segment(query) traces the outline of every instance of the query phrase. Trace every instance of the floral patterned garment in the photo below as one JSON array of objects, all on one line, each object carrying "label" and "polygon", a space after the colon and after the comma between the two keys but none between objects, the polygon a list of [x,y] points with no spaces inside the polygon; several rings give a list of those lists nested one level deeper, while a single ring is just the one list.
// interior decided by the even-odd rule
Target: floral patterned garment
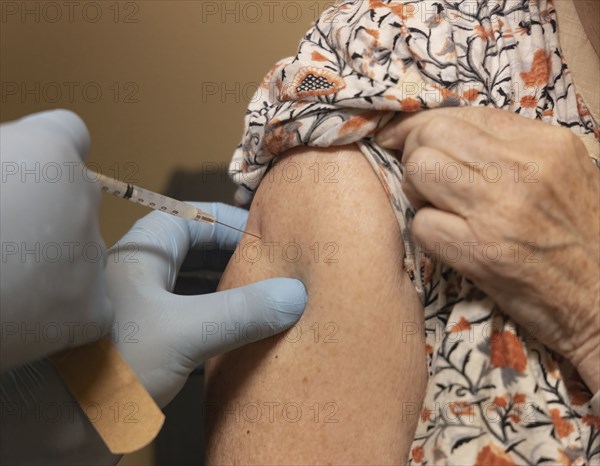
[{"label": "floral patterned garment", "polygon": [[414,211],[401,190],[403,167],[394,156],[373,143],[371,136],[399,111],[416,111],[445,106],[488,106],[504,109],[526,117],[569,128],[579,136],[590,135],[600,140],[598,127],[575,89],[558,44],[556,14],[551,0],[455,0],[451,1],[343,0],[324,12],[301,42],[296,56],[279,61],[269,73],[248,108],[244,137],[233,158],[231,171],[240,188],[235,198],[239,204],[249,204],[262,177],[277,156],[291,148],[302,145],[322,147],[356,143],[381,180],[401,226],[406,246],[404,265],[414,283],[425,309],[425,342],[428,354],[429,381],[409,460],[411,464],[488,465],[539,464],[600,464],[600,418],[592,414],[589,402],[591,395],[572,368],[497,310],[490,299],[452,269],[432,261],[412,243],[408,232]]}]

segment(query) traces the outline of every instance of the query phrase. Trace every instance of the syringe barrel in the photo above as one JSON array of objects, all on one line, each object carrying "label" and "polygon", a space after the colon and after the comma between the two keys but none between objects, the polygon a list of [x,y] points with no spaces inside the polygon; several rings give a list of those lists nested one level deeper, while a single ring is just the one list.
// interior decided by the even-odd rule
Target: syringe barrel
[{"label": "syringe barrel", "polygon": [[97,173],[97,180],[102,186],[102,191],[130,200],[130,201],[144,206],[189,220],[201,221],[214,224],[216,220],[215,217],[200,210],[190,204],[126,183]]},{"label": "syringe barrel", "polygon": [[187,203],[170,198],[136,186],[133,186],[133,194],[132,192],[131,200],[139,204],[189,220],[194,220],[197,214],[198,209]]}]

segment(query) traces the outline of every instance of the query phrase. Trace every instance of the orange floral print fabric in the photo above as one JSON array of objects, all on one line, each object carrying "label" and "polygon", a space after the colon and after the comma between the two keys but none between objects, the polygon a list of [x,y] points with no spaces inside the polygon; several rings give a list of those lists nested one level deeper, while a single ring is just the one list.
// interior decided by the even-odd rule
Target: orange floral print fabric
[{"label": "orange floral print fabric", "polygon": [[402,193],[401,182],[405,168],[391,153],[377,146],[371,137],[394,116],[395,112],[412,112],[447,106],[491,106],[569,129],[578,135],[592,134],[599,140],[598,127],[575,88],[558,43],[556,13],[551,0],[343,0],[324,12],[301,42],[296,55],[279,62],[270,70],[247,110],[244,138],[234,155],[230,170],[240,187],[235,197],[238,204],[248,204],[271,163],[286,150],[302,145],[320,147],[356,143],[381,180],[400,225],[405,246],[404,266],[424,304],[425,320],[422,339],[428,354],[429,380],[409,460],[410,464],[495,465],[600,464],[600,419],[591,412],[590,394],[572,367],[535,340],[535,328],[521,328],[497,310],[491,300],[451,268],[432,261],[413,244],[409,232],[415,211]]}]

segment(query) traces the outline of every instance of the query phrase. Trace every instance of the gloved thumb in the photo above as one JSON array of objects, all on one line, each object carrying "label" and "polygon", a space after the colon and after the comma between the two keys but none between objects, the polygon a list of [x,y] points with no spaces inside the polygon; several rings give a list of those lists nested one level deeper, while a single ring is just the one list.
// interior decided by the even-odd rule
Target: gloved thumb
[{"label": "gloved thumb", "polygon": [[39,138],[44,133],[46,144],[48,138],[54,138],[74,148],[82,161],[86,159],[90,148],[90,134],[84,122],[78,115],[71,111],[63,109],[57,109],[37,113],[29,115],[19,120],[18,124],[30,127],[33,130],[29,134]]},{"label": "gloved thumb", "polygon": [[182,321],[181,331],[187,348],[195,347],[194,354],[186,355],[198,362],[220,353],[229,351],[249,343],[258,341],[278,333],[293,326],[301,317],[307,302],[307,296],[303,283],[297,280],[286,278],[275,278],[234,289],[198,296],[177,296],[178,314]]}]

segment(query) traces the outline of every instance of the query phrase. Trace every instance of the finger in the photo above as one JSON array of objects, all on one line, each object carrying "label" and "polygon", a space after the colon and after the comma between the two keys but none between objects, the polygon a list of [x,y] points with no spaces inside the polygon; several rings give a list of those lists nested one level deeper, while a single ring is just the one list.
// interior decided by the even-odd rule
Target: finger
[{"label": "finger", "polygon": [[429,119],[421,125],[414,128],[408,135],[404,143],[402,162],[406,161],[412,152],[421,147],[426,146],[445,153],[450,160],[468,166],[478,166],[484,163],[495,161],[502,157],[504,145],[493,136],[474,125],[461,119],[444,116],[439,116]]},{"label": "finger", "polygon": [[417,212],[412,224],[412,233],[414,238],[426,252],[445,264],[470,277],[477,275],[480,269],[476,260],[481,247],[465,219],[455,214],[428,207],[424,207]]},{"label": "finger", "polygon": [[[195,249],[200,247],[204,247],[207,243],[211,243],[224,250],[234,250],[244,234],[239,230],[244,230],[247,222],[248,214],[247,210],[220,203],[200,203],[192,202],[191,204],[215,217],[220,224],[210,225],[200,222],[189,222],[189,228],[191,244],[191,249]],[[228,225],[234,228],[229,228],[224,225]]]},{"label": "finger", "polygon": [[[245,229],[248,216],[247,210],[219,203],[198,203],[192,202],[191,204],[215,217],[221,223],[213,225],[199,222],[189,222],[188,226],[190,233],[191,244],[188,258],[182,267],[187,270],[200,270],[223,271],[231,258],[238,243],[243,235],[239,230]],[[223,224],[233,226],[229,228]]]},{"label": "finger", "polygon": [[140,281],[155,287],[171,291],[174,286],[178,271],[188,252],[190,243],[188,222],[184,220],[162,212],[155,211],[138,220],[126,235],[121,238],[110,250],[107,256],[107,266],[117,265],[126,269]]},{"label": "finger", "polygon": [[513,139],[517,133],[523,134],[531,130],[530,125],[536,123],[502,109],[475,107],[448,107],[419,112],[399,114],[378,133],[375,139],[378,144],[389,149],[402,150],[407,137],[413,131],[435,117],[455,118],[470,124],[489,134],[502,139]]},{"label": "finger", "polygon": [[55,136],[59,137],[73,147],[74,147],[82,161],[87,157],[90,146],[90,134],[83,120],[78,115],[68,110],[58,109],[56,110],[46,111],[33,114],[19,120],[19,124],[33,125],[37,129],[47,129]]},{"label": "finger", "polygon": [[175,296],[173,301],[181,318],[181,329],[182,341],[186,347],[193,348],[188,356],[198,362],[204,359],[271,336],[291,327],[298,321],[304,311],[307,301],[306,291],[303,284],[296,279],[274,278],[239,288],[205,295],[191,297]]},{"label": "finger", "polygon": [[[124,266],[135,270],[140,280],[169,291],[173,290],[179,269],[192,247],[201,254],[196,261],[201,263],[201,268],[222,270],[229,255],[241,237],[241,233],[221,225],[213,225],[202,222],[188,221],[160,212],[152,212],[136,222],[132,228],[111,250],[108,259],[114,262],[117,258],[122,261],[129,260]],[[222,204],[210,203],[193,203],[197,208],[239,227],[245,226],[247,211]]]},{"label": "finger", "polygon": [[404,166],[403,189],[409,201],[417,209],[425,205],[430,204],[439,209],[450,212],[465,213],[471,206],[475,197],[472,192],[475,182],[470,183],[464,166],[448,157],[446,153],[427,146],[421,146],[405,157]]}]

